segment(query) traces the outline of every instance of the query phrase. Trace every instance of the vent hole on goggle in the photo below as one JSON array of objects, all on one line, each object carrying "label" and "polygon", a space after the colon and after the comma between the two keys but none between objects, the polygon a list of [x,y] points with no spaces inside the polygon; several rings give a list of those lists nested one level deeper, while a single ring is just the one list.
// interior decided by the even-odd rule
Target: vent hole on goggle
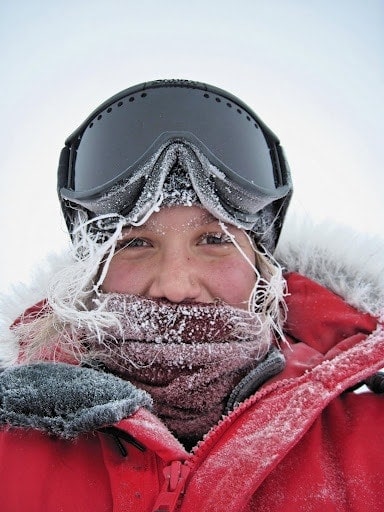
[{"label": "vent hole on goggle", "polygon": [[[135,101],[135,96],[130,96],[127,100],[131,103]],[[229,108],[233,108],[233,104],[229,101],[224,104]],[[220,104],[223,100],[220,97],[216,96],[215,101]],[[149,95],[145,92],[142,92],[140,95],[141,98],[145,98]],[[243,114],[243,110],[239,108],[235,109],[239,115]],[[124,105],[124,101],[119,101],[116,106],[120,107]],[[254,121],[249,115],[245,115],[248,122]],[[204,93],[203,96],[208,99],[211,97],[209,93]],[[110,114],[114,108],[110,107],[105,111]],[[87,126],[91,129],[94,125],[95,121],[93,121]],[[102,120],[102,114],[99,114],[95,120]],[[254,122],[254,128],[259,129],[258,123]]]},{"label": "vent hole on goggle", "polygon": [[[132,103],[134,100],[135,102],[135,98],[134,96],[130,96],[128,99],[128,101]],[[124,104],[124,102],[123,101],[119,101],[116,106],[119,107],[123,106]],[[109,108],[105,111],[108,113],[111,113],[113,109],[113,107],[107,107]],[[143,98],[147,97],[147,93],[143,92],[140,96]],[[87,126],[91,129],[94,125],[94,121],[93,121]],[[96,119],[97,120],[101,120],[102,118],[102,114],[99,114]]]},{"label": "vent hole on goggle", "polygon": [[[246,118],[248,122],[252,122],[253,121],[251,117],[248,115],[246,115]],[[219,97],[215,97],[215,99],[217,103],[221,103],[222,99]],[[232,108],[232,103],[228,102],[225,103],[228,108]],[[237,108],[237,113],[241,115],[244,112],[239,108]],[[210,96],[208,93],[204,93],[204,98],[210,98]],[[254,123],[254,127],[257,129],[259,129],[259,125],[255,122]]]}]

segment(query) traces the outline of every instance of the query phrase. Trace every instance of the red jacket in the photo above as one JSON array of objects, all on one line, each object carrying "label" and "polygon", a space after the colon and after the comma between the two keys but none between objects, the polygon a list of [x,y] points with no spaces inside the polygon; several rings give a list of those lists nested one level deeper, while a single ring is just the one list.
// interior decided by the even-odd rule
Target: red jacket
[{"label": "red jacket", "polygon": [[[329,512],[382,511],[384,504],[384,395],[351,392],[351,388],[384,367],[384,326],[371,316],[357,311],[336,295],[310,280],[297,274],[289,274],[287,278],[289,293],[286,332],[293,345],[283,348],[288,362],[283,373],[272,379],[213,428],[192,454],[187,453],[161,422],[144,408],[114,425],[115,431],[82,432],[75,440],[63,440],[36,430],[7,425],[0,436],[0,500],[2,512],[142,512],[163,511],[194,512],[303,511]],[[125,457],[118,447],[126,449]]]}]

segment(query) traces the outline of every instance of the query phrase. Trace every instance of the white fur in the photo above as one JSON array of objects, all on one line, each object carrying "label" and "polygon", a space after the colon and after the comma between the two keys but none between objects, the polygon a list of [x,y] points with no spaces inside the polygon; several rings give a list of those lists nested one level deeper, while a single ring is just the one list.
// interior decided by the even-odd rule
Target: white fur
[{"label": "white fur", "polygon": [[384,239],[370,235],[359,233],[348,227],[330,222],[315,223],[308,218],[303,218],[288,216],[275,255],[276,259],[281,263],[286,270],[298,272],[314,280],[342,297],[350,304],[362,311],[367,312],[379,317],[383,314],[384,306]]},{"label": "white fur", "polygon": [[29,307],[42,300],[47,296],[47,292],[52,276],[73,262],[73,256],[69,250],[59,254],[51,252],[41,263],[32,275],[31,282],[26,284],[16,283],[11,287],[11,293],[7,295],[0,294],[0,360],[2,364],[6,365],[14,363],[17,356],[18,345],[15,337],[9,328],[16,319]]}]

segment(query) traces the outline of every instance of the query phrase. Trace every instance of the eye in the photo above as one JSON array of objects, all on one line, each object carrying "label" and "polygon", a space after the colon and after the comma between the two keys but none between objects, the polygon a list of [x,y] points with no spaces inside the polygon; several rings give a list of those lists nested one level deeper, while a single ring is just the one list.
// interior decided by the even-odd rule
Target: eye
[{"label": "eye", "polygon": [[151,246],[150,242],[143,238],[135,237],[133,238],[126,238],[121,240],[117,242],[116,249],[117,250],[127,249],[134,248],[150,247]]},{"label": "eye", "polygon": [[201,245],[220,245],[232,243],[231,237],[227,235],[227,234],[219,232],[216,233],[207,233],[202,236],[199,241],[200,246]]}]

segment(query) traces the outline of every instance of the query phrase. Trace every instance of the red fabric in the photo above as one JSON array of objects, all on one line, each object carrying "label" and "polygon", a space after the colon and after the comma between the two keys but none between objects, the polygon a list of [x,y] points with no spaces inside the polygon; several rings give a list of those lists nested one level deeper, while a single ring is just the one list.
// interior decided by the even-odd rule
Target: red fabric
[{"label": "red fabric", "polygon": [[11,328],[16,326],[22,323],[26,323],[42,317],[46,311],[47,303],[46,299],[40,301],[34,305],[26,309],[24,313],[13,322]]},{"label": "red fabric", "polygon": [[177,472],[181,468],[187,469],[185,493],[176,510],[180,512],[246,512],[261,511],[350,512],[381,511],[384,500],[384,453],[382,435],[384,420],[384,396],[342,392],[384,367],[384,332],[375,319],[348,306],[338,297],[311,281],[296,274],[287,276],[289,290],[287,332],[295,342],[292,348],[284,347],[288,362],[286,370],[267,384],[212,430],[193,455],[188,455],[159,421],[148,412],[141,410],[115,426],[129,433],[147,449],[143,452],[122,440],[128,451],[128,457],[122,457],[112,437],[105,434],[84,435],[74,442],[58,440],[33,431],[5,430],[0,437],[0,502],[2,511],[60,512],[151,512],[159,496],[158,504],[173,499],[172,492],[166,492],[163,471],[168,466]]},{"label": "red fabric", "polygon": [[383,474],[384,466],[383,441],[377,421],[382,422],[383,416],[384,400],[372,395],[357,395],[349,392],[331,403],[324,411],[321,418],[312,425],[309,431],[282,461],[263,483],[249,505],[248,510],[260,510],[264,512],[281,510],[292,511],[304,510],[308,512],[317,511],[331,512],[338,511],[381,511],[384,503]]},{"label": "red fabric", "polygon": [[296,340],[301,341],[323,354],[342,341],[360,333],[367,334],[375,329],[377,321],[368,314],[363,314],[344,302],[342,298],[332,293],[313,281],[295,273],[286,276],[288,284],[289,294],[286,299],[289,312],[288,320],[285,327],[285,331]]}]

